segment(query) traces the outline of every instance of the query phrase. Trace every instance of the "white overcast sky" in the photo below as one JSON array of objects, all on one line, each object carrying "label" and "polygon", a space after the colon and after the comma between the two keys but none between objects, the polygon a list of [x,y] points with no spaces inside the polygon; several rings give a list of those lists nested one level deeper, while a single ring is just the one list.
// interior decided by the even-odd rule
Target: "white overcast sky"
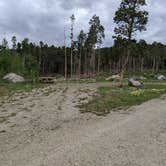
[{"label": "white overcast sky", "polygon": [[[101,21],[105,28],[106,39],[103,45],[106,46],[111,46],[113,42],[112,38],[114,26],[113,20],[114,14],[120,4],[120,0],[57,0],[0,0],[0,39],[6,37],[9,42],[13,35],[17,36],[18,40],[22,40],[24,37],[29,38],[33,42],[39,42],[40,40],[51,45],[53,44],[59,46],[63,45],[64,41],[63,40],[64,27],[66,27],[66,34],[69,39],[70,22],[69,17],[74,13],[76,17],[75,28],[75,38],[79,32],[82,28],[86,33],[88,30],[88,23],[91,17],[95,14],[99,16]],[[137,34],[137,39],[144,39],[151,44],[154,40],[155,41],[166,43],[166,0],[147,0],[147,4],[146,9],[149,13],[149,22],[147,26],[147,31],[141,34]]]}]

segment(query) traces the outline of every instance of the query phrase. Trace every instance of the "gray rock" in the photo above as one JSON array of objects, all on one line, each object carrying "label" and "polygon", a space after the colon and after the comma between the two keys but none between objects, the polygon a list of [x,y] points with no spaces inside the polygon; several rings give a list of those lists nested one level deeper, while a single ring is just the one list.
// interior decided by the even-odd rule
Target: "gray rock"
[{"label": "gray rock", "polygon": [[132,78],[128,80],[128,85],[133,87],[140,88],[144,86],[143,83],[137,80],[135,80]]},{"label": "gray rock", "polygon": [[166,80],[166,77],[164,75],[160,75],[156,78],[161,81],[163,80]]},{"label": "gray rock", "polygon": [[10,73],[6,75],[3,77],[3,81],[4,80],[14,83],[25,82],[25,79],[21,76],[14,73]]}]

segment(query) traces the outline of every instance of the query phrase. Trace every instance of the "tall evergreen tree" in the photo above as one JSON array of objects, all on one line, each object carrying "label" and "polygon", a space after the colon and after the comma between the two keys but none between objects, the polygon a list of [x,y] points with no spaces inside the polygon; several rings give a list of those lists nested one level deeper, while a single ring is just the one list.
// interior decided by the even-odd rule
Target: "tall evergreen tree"
[{"label": "tall evergreen tree", "polygon": [[114,21],[117,25],[117,26],[114,31],[117,38],[118,37],[125,38],[130,41],[136,32],[139,31],[141,32],[146,30],[146,25],[148,21],[148,12],[143,10],[141,10],[141,6],[145,6],[146,4],[145,0],[122,0],[122,1],[118,10],[117,10],[115,14]]},{"label": "tall evergreen tree", "polygon": [[95,71],[95,51],[96,45],[100,43],[100,45],[105,37],[104,31],[105,31],[104,27],[105,26],[101,25],[100,18],[98,16],[94,15],[90,21],[89,24],[90,26],[88,36],[86,42],[86,46],[88,49],[90,60],[90,65],[89,63],[90,71],[91,69],[94,74]]},{"label": "tall evergreen tree", "polygon": [[119,8],[116,12],[115,14],[114,21],[117,25],[114,30],[115,34],[114,38],[120,38],[125,39],[127,40],[126,47],[128,48],[127,51],[127,56],[122,68],[120,86],[122,86],[124,71],[128,62],[129,57],[130,55],[132,39],[132,38],[138,30],[139,31],[141,32],[146,30],[146,25],[148,21],[148,12],[140,9],[142,6],[146,5],[146,4],[145,0],[122,0],[122,1]]}]

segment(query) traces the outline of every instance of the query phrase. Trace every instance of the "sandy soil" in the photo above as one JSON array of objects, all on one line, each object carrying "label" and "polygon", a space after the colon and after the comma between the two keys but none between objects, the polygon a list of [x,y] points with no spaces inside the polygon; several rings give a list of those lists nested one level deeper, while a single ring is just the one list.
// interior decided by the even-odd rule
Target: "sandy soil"
[{"label": "sandy soil", "polygon": [[147,102],[139,106],[132,107],[127,111],[122,110],[116,113],[112,113],[106,117],[98,117],[89,113],[85,114],[81,114],[77,106],[82,103],[86,102],[96,95],[96,88],[102,84],[63,84],[52,85],[43,89],[34,90],[31,92],[19,92],[13,96],[0,100],[0,166],[166,166],[166,98],[157,99]]}]

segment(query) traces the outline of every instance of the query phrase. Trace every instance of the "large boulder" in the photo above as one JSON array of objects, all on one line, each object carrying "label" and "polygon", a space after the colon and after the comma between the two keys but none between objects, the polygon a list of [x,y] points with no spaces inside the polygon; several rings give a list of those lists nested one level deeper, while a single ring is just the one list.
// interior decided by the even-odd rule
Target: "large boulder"
[{"label": "large boulder", "polygon": [[10,73],[6,75],[3,77],[3,81],[4,80],[14,83],[18,83],[26,81],[25,80],[23,77],[14,73]]},{"label": "large boulder", "polygon": [[159,75],[157,78],[157,80],[163,81],[161,80],[166,80],[166,77],[164,75]]},{"label": "large boulder", "polygon": [[133,87],[140,88],[144,86],[143,83],[137,80],[135,80],[132,78],[128,80],[128,85]]},{"label": "large boulder", "polygon": [[119,81],[120,80],[120,76],[118,75],[113,75],[105,79],[107,81]]}]

